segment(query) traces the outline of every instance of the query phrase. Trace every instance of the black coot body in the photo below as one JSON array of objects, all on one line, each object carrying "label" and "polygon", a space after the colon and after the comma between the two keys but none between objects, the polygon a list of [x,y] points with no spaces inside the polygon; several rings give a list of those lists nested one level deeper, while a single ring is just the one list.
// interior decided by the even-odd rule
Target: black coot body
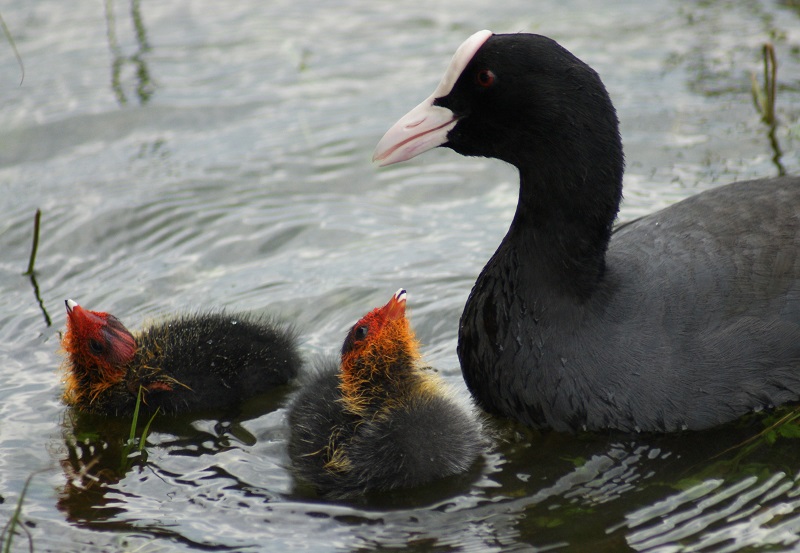
[{"label": "black coot body", "polygon": [[741,182],[709,190],[612,231],[622,194],[623,156],[615,110],[601,81],[593,70],[551,39],[533,34],[495,35],[485,30],[470,37],[457,52],[443,80],[433,95],[395,124],[378,145],[374,158],[383,165],[400,162],[440,144],[464,155],[495,157],[515,165],[520,171],[519,202],[509,231],[477,280],[461,317],[458,354],[466,383],[481,407],[535,426],[566,430],[614,428],[629,431],[670,431],[708,428],[734,419],[750,411],[800,400],[800,178],[788,177]]}]

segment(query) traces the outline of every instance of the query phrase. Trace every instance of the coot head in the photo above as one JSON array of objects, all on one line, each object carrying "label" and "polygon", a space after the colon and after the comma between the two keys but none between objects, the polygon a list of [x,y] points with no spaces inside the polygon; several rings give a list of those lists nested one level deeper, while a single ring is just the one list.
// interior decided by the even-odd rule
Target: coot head
[{"label": "coot head", "polygon": [[[510,163],[520,170],[519,204],[512,230],[520,228],[543,229],[551,246],[542,255],[557,268],[567,259],[568,284],[579,296],[586,297],[604,272],[604,256],[621,200],[624,160],[616,113],[605,87],[595,71],[552,39],[536,34],[495,35],[488,31],[479,31],[466,40],[456,52],[442,80],[434,93],[403,117],[388,130],[377,146],[373,158],[379,165],[387,165],[406,160],[437,146],[448,147],[463,155],[493,157]],[[554,274],[553,280],[567,282],[562,274]]]},{"label": "coot head", "polygon": [[497,35],[482,30],[468,38],[454,56],[444,78],[432,95],[396,123],[383,137],[376,148],[373,159],[382,166],[404,161],[436,146],[444,146],[464,155],[492,157],[506,161],[523,170],[542,173],[544,178],[549,170],[558,173],[561,160],[567,160],[571,166],[605,171],[621,185],[623,160],[616,113],[604,86],[596,72],[552,39],[536,34]]},{"label": "coot head", "polygon": [[127,366],[133,359],[136,353],[137,347],[134,337],[116,317],[107,313],[87,310],[69,298],[65,301],[67,314],[67,329],[62,341],[62,348],[66,353],[67,383],[65,395],[72,398],[73,402],[86,395],[93,398],[106,389],[122,381],[127,371]]},{"label": "coot head", "polygon": [[419,356],[418,345],[408,320],[405,316],[406,291],[400,288],[384,306],[373,310],[360,319],[349,331],[342,347],[340,375],[343,400],[352,412],[362,414],[373,408],[377,408],[399,395],[401,390],[406,390],[408,382],[420,381],[420,373],[417,367]]}]

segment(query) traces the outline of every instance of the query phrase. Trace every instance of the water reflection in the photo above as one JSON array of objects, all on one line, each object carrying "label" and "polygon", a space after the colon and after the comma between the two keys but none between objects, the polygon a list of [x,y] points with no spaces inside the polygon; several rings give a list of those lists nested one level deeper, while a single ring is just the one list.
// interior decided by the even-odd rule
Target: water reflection
[{"label": "water reflection", "polygon": [[108,43],[113,59],[112,64],[111,85],[118,102],[121,106],[127,104],[127,97],[124,91],[122,81],[122,72],[125,66],[129,64],[133,65],[136,82],[135,92],[139,103],[145,106],[154,92],[155,85],[152,81],[145,56],[151,49],[147,39],[146,31],[141,13],[141,0],[130,0],[130,13],[137,49],[135,53],[129,56],[123,54],[117,38],[114,10],[114,0],[105,0],[105,13]]},{"label": "water reflection", "polygon": [[[761,543],[786,545],[796,543],[800,529],[800,483],[796,460],[796,441],[800,432],[795,413],[756,416],[721,429],[673,436],[644,436],[634,439],[610,436],[607,444],[599,436],[582,436],[567,448],[544,435],[534,447],[546,445],[549,440],[562,455],[572,450],[576,467],[565,472],[550,484],[536,491],[528,484],[519,484],[517,493],[509,481],[503,482],[502,489],[521,499],[499,498],[506,510],[517,513],[512,526],[516,541],[538,547],[544,544],[564,543],[567,550],[581,551],[588,542],[593,544],[593,551],[617,551],[629,548],[639,551],[672,551],[718,549],[733,551]],[[551,463],[543,462],[530,468],[520,482],[529,482],[528,474],[555,474],[558,469]],[[504,474],[519,474],[519,468],[512,466],[522,458],[504,467]],[[584,461],[578,446],[582,442],[588,455]],[[784,471],[772,472],[769,467],[786,466]],[[633,504],[646,506],[631,511]]]},{"label": "water reflection", "polygon": [[99,525],[115,516],[125,512],[124,503],[117,498],[106,498],[109,489],[120,481],[132,467],[132,460],[123,456],[124,442],[124,428],[119,427],[119,433],[109,440],[95,433],[89,433],[82,431],[74,418],[70,417],[71,421],[64,424],[70,427],[69,431],[65,431],[65,456],[59,460],[67,482],[59,492],[57,507],[66,514],[67,520],[88,526]]},{"label": "water reflection", "polygon": [[694,550],[712,549],[717,552],[738,551],[749,546],[790,546],[798,542],[800,521],[800,480],[782,473],[777,473],[765,478],[750,476],[728,486],[720,479],[709,480],[628,515],[627,527],[634,530],[627,535],[628,544],[637,551],[674,551],[682,541],[692,540]]},{"label": "water reflection", "polygon": [[[59,491],[57,506],[70,521],[88,528],[103,527],[110,522],[141,528],[137,521],[150,518],[153,512],[142,517],[141,505],[152,502],[146,497],[154,479],[157,487],[173,486],[190,497],[200,481],[233,478],[225,469],[207,464],[209,460],[226,453],[255,445],[259,439],[244,426],[245,422],[269,415],[280,408],[291,388],[284,386],[247,402],[237,410],[226,413],[209,412],[193,416],[156,418],[140,449],[140,438],[146,421],[141,421],[134,433],[137,437],[131,441],[131,421],[125,418],[85,414],[72,409],[65,411],[62,423],[63,448],[59,452],[59,462],[65,477],[65,483]],[[189,463],[179,460],[189,458],[201,463],[203,468],[193,475],[183,474]]]},{"label": "water reflection", "polygon": [[[497,420],[497,445],[473,472],[429,487],[344,503],[321,501],[294,487],[287,465],[269,467],[268,457],[285,459],[285,431],[254,433],[247,427],[262,428],[265,420],[249,419],[253,411],[232,418],[164,421],[148,440],[147,456],[125,456],[126,422],[70,414],[64,422],[65,453],[60,461],[67,481],[59,494],[58,506],[71,522],[89,528],[114,528],[170,538],[203,547],[248,548],[271,540],[287,544],[298,531],[311,549],[335,542],[337,550],[382,551],[411,547],[419,551],[584,551],[588,542],[594,551],[635,551],[734,550],[760,543],[788,545],[800,535],[800,482],[787,471],[770,472],[769,466],[794,463],[793,426],[770,437],[772,416],[717,430],[674,436],[568,436],[551,433],[540,434]],[[273,425],[280,426],[284,415],[274,411]],[[204,517],[180,515],[200,509]],[[272,406],[278,409],[283,399],[275,396]]]},{"label": "water reflection", "polygon": [[773,43],[765,43],[762,48],[763,58],[763,84],[759,84],[755,72],[751,72],[751,80],[753,99],[756,109],[761,115],[761,119],[768,129],[767,137],[773,152],[772,160],[777,169],[779,177],[787,174],[781,159],[783,155],[776,132],[778,126],[778,122],[775,111],[777,82],[777,63]]}]

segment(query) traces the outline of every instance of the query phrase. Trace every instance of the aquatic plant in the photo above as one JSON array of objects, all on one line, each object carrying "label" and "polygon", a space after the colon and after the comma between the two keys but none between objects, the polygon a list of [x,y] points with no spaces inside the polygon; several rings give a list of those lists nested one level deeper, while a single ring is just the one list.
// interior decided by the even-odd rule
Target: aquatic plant
[{"label": "aquatic plant", "polygon": [[34,223],[34,227],[33,242],[27,270],[24,274],[27,275],[33,275],[36,256],[38,248],[40,231],[41,214],[41,210],[37,209],[35,214]]},{"label": "aquatic plant", "polygon": [[143,386],[140,385],[137,395],[136,403],[133,414],[128,438],[123,447],[121,459],[120,471],[123,474],[129,470],[133,463],[131,456],[132,451],[138,441],[137,456],[143,459],[147,458],[145,448],[147,436],[152,423],[159,412],[159,408],[156,409],[145,426],[140,436],[137,441],[136,434],[140,408],[142,402]]},{"label": "aquatic plant", "polygon": [[19,66],[20,66],[21,72],[20,87],[24,79],[25,74],[24,65],[22,59],[16,47],[16,45],[12,35],[5,22],[0,14],[0,28],[8,41],[13,51]]},{"label": "aquatic plant", "polygon": [[754,104],[757,110],[762,115],[762,121],[768,125],[772,126],[776,124],[775,111],[777,74],[777,65],[773,43],[765,43],[762,48],[763,64],[763,86],[758,83],[755,72],[751,72],[751,88]]},{"label": "aquatic plant", "polygon": [[40,471],[36,471],[29,475],[24,484],[16,505],[14,512],[11,517],[0,532],[0,550],[3,553],[10,553],[14,537],[18,528],[25,532],[28,538],[29,544],[29,550],[33,552],[33,542],[31,534],[25,526],[20,523],[22,507],[29,485],[33,477]]}]

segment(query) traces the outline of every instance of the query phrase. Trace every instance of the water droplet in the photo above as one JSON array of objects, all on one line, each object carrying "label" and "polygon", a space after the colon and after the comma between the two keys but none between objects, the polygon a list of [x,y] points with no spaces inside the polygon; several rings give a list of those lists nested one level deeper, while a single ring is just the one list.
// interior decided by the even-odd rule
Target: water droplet
[{"label": "water droplet", "polygon": [[212,343],[213,345],[213,339],[212,341],[211,339],[207,341],[207,344],[211,345]]},{"label": "water droplet", "polygon": [[233,325],[235,325],[239,322],[235,320],[232,320],[231,323]]}]

